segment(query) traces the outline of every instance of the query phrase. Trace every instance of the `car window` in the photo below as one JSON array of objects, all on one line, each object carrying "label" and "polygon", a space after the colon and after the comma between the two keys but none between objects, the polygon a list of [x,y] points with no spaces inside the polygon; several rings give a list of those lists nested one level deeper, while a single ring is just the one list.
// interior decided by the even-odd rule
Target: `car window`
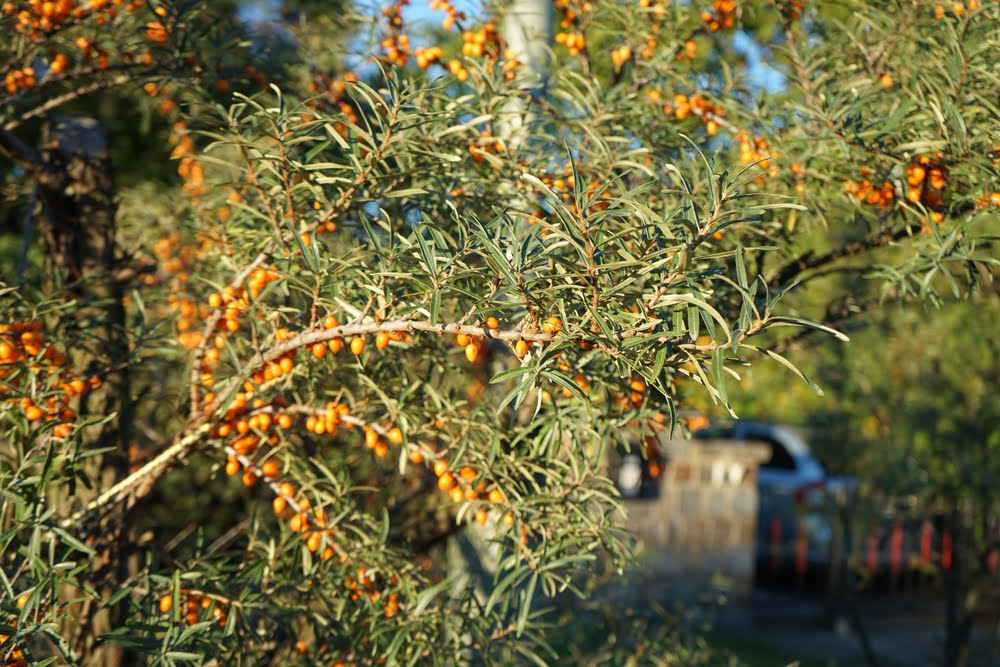
[{"label": "car window", "polygon": [[751,436],[749,439],[762,442],[766,444],[770,447],[771,453],[770,458],[761,464],[761,469],[778,470],[796,470],[797,466],[795,460],[784,446],[780,443],[771,438],[765,437],[757,437]]}]

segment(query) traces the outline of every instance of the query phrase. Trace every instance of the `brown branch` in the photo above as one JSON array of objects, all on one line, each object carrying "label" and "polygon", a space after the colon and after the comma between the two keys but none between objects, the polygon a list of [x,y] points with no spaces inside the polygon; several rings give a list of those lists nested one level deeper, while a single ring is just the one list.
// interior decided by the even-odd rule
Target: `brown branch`
[{"label": "brown branch", "polygon": [[778,288],[787,284],[805,271],[826,265],[843,258],[854,256],[875,248],[885,246],[911,235],[914,229],[908,223],[894,229],[882,229],[862,240],[848,243],[818,256],[811,250],[805,252],[795,259],[782,267],[767,281],[770,288]]},{"label": "brown branch", "polygon": [[52,110],[79,98],[98,91],[119,86],[125,84],[133,77],[128,74],[120,74],[108,79],[102,79],[48,99],[43,103],[21,114],[16,118],[7,122],[2,128],[9,131],[18,128],[27,120],[43,116]]},{"label": "brown branch", "polygon": [[21,168],[39,183],[53,189],[58,183],[60,176],[45,161],[41,154],[34,148],[26,144],[14,134],[5,128],[0,127],[0,156],[9,160],[16,166]]}]

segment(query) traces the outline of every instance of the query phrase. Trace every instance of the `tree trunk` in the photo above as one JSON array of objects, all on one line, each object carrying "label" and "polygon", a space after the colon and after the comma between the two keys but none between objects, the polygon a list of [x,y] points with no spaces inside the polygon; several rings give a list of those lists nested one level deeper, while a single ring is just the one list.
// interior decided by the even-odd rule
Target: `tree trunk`
[{"label": "tree trunk", "polygon": [[972,608],[975,602],[969,586],[969,563],[967,559],[968,531],[966,531],[959,510],[953,510],[949,516],[946,525],[952,536],[952,563],[945,576],[946,591],[945,667],[965,667],[968,662],[972,625]]},{"label": "tree trunk", "polygon": [[[42,212],[39,228],[46,251],[47,280],[70,299],[76,299],[72,324],[93,339],[68,351],[74,368],[102,379],[102,389],[81,400],[80,414],[116,415],[96,433],[83,433],[92,446],[114,446],[113,450],[100,457],[92,471],[99,482],[96,493],[128,475],[128,450],[132,437],[133,409],[129,372],[129,346],[122,286],[116,277],[117,265],[115,189],[105,130],[92,118],[53,116],[44,129],[39,152],[47,170],[56,177],[38,183]],[[101,537],[96,543],[99,551],[91,571],[82,575],[106,602],[136,570],[138,563],[129,546],[134,540],[123,509],[103,518],[99,526],[86,527],[89,534]],[[100,636],[121,626],[124,619],[122,604],[106,609],[103,604],[86,603],[63,629],[81,660],[88,665],[112,666],[121,664],[126,657],[119,648],[98,642]],[[66,591],[76,599],[80,591]]]}]

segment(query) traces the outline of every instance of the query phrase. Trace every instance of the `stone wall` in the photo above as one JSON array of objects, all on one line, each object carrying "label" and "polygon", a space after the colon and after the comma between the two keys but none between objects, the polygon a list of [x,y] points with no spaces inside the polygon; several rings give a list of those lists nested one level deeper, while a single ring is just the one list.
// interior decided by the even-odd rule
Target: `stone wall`
[{"label": "stone wall", "polygon": [[749,597],[753,584],[758,495],[756,482],[758,465],[769,456],[767,446],[734,441],[673,441],[662,438],[656,443],[666,459],[656,480],[647,480],[641,497],[626,501],[627,524],[642,546],[639,563],[632,575],[637,604],[687,602],[706,598],[738,605]]}]

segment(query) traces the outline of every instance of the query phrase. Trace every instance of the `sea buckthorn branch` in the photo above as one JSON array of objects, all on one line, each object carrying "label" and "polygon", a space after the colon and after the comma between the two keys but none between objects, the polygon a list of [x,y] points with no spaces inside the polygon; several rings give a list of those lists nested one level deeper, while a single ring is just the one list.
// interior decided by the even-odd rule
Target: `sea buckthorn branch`
[{"label": "sea buckthorn branch", "polygon": [[[17,129],[25,122],[34,118],[43,117],[52,110],[92,93],[121,86],[133,80],[139,76],[148,76],[157,71],[147,68],[143,71],[133,74],[120,74],[116,76],[95,81],[62,94],[47,99],[41,104],[22,113],[4,125],[4,129],[9,130]],[[106,69],[127,69],[147,66],[139,63],[127,63],[110,67]],[[68,73],[64,78],[69,79],[91,73],[88,69]]]},{"label": "sea buckthorn branch", "polygon": [[811,250],[803,253],[798,257],[777,270],[767,281],[768,285],[773,288],[786,285],[805,271],[824,266],[843,258],[860,254],[872,249],[890,244],[912,235],[915,229],[920,229],[917,225],[907,223],[893,229],[884,228],[862,240],[848,243],[821,255],[817,256]]},{"label": "sea buckthorn branch", "polygon": [[851,138],[846,135],[843,127],[835,123],[824,110],[824,104],[821,97],[814,88],[812,78],[799,50],[797,34],[790,24],[785,27],[785,47],[792,61],[796,76],[796,80],[803,92],[809,107],[814,111],[820,122],[836,137],[853,147],[858,148],[869,154],[889,158],[895,161],[903,161],[902,157],[892,151],[888,151],[881,147],[882,143],[870,143]]},{"label": "sea buckthorn branch", "polygon": [[[277,476],[268,474],[255,462],[247,456],[238,452],[227,444],[224,448],[227,455],[238,461],[244,469],[254,474],[257,478],[262,480],[273,492],[276,498],[281,498],[294,515],[305,516],[309,508],[302,502],[295,499],[294,494],[289,493],[289,487],[283,487]],[[348,559],[347,552],[332,538],[332,534],[336,528],[336,523],[328,524],[324,521],[320,527],[326,531],[326,543],[339,558]]]},{"label": "sea buckthorn branch", "polygon": [[[150,491],[157,478],[180,457],[205,438],[211,430],[210,424],[201,424],[180,436],[170,445],[137,470],[121,480],[89,502],[85,507],[79,510],[62,522],[61,527],[65,529],[78,526],[86,519],[87,515],[95,511],[109,508],[125,499],[138,486],[145,485]],[[148,490],[143,493],[135,493],[135,502],[148,493]]]},{"label": "sea buckthorn branch", "polygon": [[[335,221],[346,213],[357,191],[366,183],[378,164],[381,162],[383,153],[393,136],[393,131],[398,120],[398,100],[390,108],[390,115],[379,146],[367,155],[367,163],[348,187],[341,192],[335,202],[322,213],[316,221],[306,226],[300,234],[310,234],[322,225]],[[192,355],[192,364],[190,374],[190,399],[189,418],[194,418],[201,398],[199,378],[201,365],[206,353],[212,333],[216,330],[225,308],[224,304],[213,309],[204,326],[201,338]],[[264,265],[277,250],[279,244],[272,240],[256,257],[231,280],[228,286],[230,290],[239,290],[250,276]],[[293,240],[291,235],[283,235],[280,242],[287,244]],[[263,200],[269,204],[269,199],[264,195]],[[248,162],[248,170],[253,170],[252,165]]]}]

